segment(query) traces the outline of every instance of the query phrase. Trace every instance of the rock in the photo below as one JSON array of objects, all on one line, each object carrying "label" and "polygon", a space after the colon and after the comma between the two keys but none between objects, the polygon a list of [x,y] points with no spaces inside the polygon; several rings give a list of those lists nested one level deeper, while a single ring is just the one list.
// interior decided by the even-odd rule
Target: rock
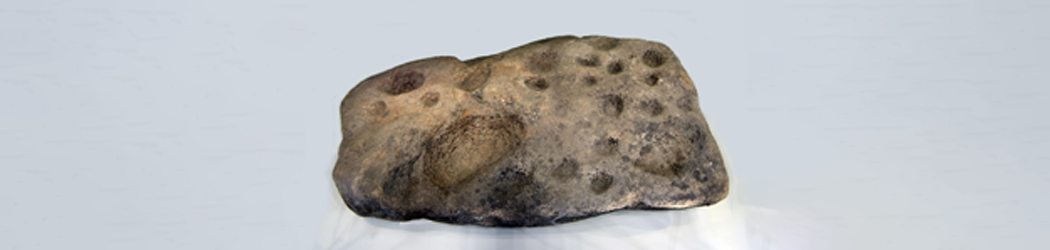
[{"label": "rock", "polygon": [[728,177],[719,151],[699,108],[697,90],[670,48],[658,42],[597,36],[560,36],[537,41],[494,55],[461,61],[453,57],[436,57],[410,62],[368,78],[353,88],[341,103],[342,139],[333,178],[347,206],[358,215],[401,221],[423,218],[446,223],[509,227],[555,225],[623,209],[680,209],[714,204],[728,195]]}]

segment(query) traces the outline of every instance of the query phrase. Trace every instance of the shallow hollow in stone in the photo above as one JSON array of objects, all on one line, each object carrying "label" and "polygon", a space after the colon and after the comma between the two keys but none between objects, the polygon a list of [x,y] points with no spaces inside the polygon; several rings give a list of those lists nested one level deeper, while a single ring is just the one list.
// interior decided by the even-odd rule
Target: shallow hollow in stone
[{"label": "shallow hollow in stone", "polygon": [[358,215],[401,221],[423,218],[446,223],[507,227],[556,225],[623,209],[681,209],[714,204],[727,197],[729,183],[722,157],[699,108],[696,88],[674,54],[666,45],[651,41],[595,36],[560,36],[537,41],[497,54],[464,61],[450,57],[428,58],[406,63],[363,80],[346,95],[340,107],[343,135],[333,179],[346,205]]}]

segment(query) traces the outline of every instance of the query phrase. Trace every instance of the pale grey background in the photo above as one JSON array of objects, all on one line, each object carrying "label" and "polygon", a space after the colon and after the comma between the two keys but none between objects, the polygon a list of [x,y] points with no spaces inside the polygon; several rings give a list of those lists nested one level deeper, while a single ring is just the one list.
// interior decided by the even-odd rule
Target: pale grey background
[{"label": "pale grey background", "polygon": [[452,55],[464,59],[494,53],[547,36],[600,34],[662,41],[675,51],[699,88],[703,112],[712,122],[722,147],[731,152],[738,202],[791,215],[818,228],[817,245],[835,249],[1045,249],[1050,225],[1050,171],[1048,101],[1050,97],[1050,1],[649,1],[615,2],[533,1],[525,3],[402,1],[132,1],[7,0],[0,2],[0,249],[309,249],[315,245],[331,198],[329,174],[339,138],[337,107],[342,96],[361,79],[407,61],[435,55]]}]

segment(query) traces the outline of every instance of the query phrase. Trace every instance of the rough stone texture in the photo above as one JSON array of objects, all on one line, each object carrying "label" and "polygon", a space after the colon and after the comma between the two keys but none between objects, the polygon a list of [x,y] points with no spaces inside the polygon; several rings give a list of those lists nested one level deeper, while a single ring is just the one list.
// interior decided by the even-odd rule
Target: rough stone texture
[{"label": "rough stone texture", "polygon": [[569,222],[622,209],[677,209],[715,204],[728,194],[728,177],[719,151],[699,108],[697,90],[670,48],[658,42],[597,36],[564,36],[541,40],[495,55],[461,61],[453,57],[436,57],[410,62],[368,78],[352,89],[340,105],[343,137],[333,178],[347,206],[359,215],[401,221],[424,218],[447,223],[492,226],[541,226]]}]

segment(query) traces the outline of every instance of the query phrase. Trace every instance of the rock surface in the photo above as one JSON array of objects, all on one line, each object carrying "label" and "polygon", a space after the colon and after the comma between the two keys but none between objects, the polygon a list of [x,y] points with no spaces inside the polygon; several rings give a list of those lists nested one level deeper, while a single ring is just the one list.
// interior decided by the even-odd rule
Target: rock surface
[{"label": "rock surface", "polygon": [[423,218],[447,223],[510,227],[556,225],[623,209],[678,209],[714,204],[727,196],[729,182],[721,155],[699,108],[697,90],[673,52],[663,44],[651,41],[593,36],[562,36],[536,41],[499,54],[461,61],[453,57],[435,57],[410,62],[365,79],[350,91],[341,104],[342,139],[333,178],[346,205],[358,215],[401,221]]}]

